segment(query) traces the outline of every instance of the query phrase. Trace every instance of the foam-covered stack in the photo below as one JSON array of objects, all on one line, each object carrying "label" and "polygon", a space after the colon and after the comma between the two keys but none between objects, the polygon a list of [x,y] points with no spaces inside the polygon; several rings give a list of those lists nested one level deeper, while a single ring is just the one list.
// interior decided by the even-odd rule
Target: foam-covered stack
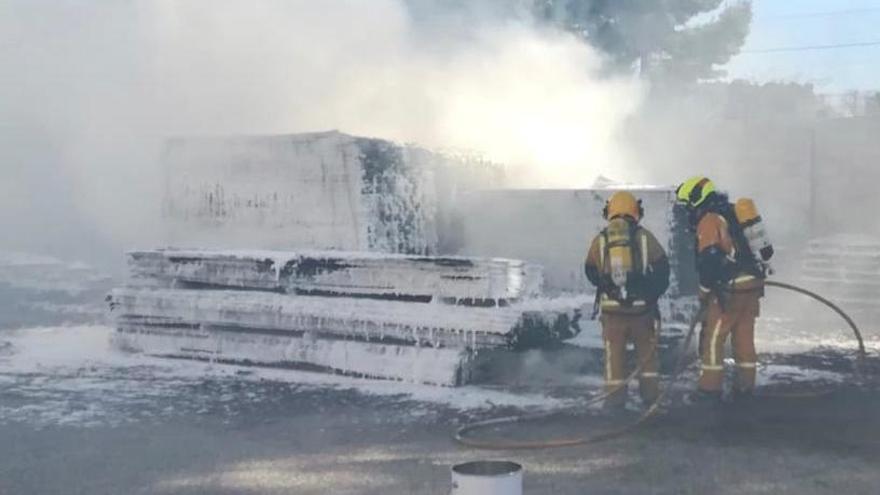
[{"label": "foam-covered stack", "polygon": [[164,241],[171,245],[239,247],[259,246],[274,249],[327,249],[414,254],[432,254],[454,252],[458,238],[451,213],[459,195],[465,191],[499,186],[500,167],[473,157],[428,151],[417,146],[396,144],[385,140],[353,136],[334,131],[285,135],[182,137],[170,139],[163,150],[161,167],[165,173],[163,208]]},{"label": "foam-covered stack", "polygon": [[555,342],[576,333],[581,306],[587,302],[581,296],[545,302],[535,298],[540,288],[540,269],[517,260],[480,258],[391,255],[326,251],[317,252],[153,250],[129,253],[130,283],[110,293],[111,311],[117,325],[116,344],[123,348],[164,356],[303,367],[358,375],[444,385],[467,383],[471,358],[478,349],[493,347],[527,347]]},{"label": "foam-covered stack", "polygon": [[488,306],[500,305],[538,294],[541,284],[541,269],[518,260],[494,258],[479,258],[428,256],[413,256],[356,252],[324,251],[285,252],[271,251],[222,251],[154,250],[129,253],[129,266],[133,284],[146,286],[260,290],[306,295],[345,296],[428,302],[436,300]]}]

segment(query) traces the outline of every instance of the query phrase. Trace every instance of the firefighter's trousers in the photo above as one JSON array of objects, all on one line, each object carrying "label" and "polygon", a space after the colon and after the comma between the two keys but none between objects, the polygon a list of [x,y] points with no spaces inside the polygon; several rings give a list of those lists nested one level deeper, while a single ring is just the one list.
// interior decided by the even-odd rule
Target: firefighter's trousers
[{"label": "firefighter's trousers", "polygon": [[645,404],[653,404],[659,393],[659,384],[657,350],[657,342],[660,325],[656,310],[650,309],[640,314],[626,314],[603,312],[601,319],[605,352],[605,389],[611,394],[605,401],[605,407],[620,407],[626,403],[626,389],[622,385],[629,374],[626,370],[626,347],[628,342],[633,342],[636,354],[636,366],[643,365],[639,378],[639,387],[641,398]]},{"label": "firefighter's trousers", "polygon": [[757,358],[754,341],[755,320],[759,314],[760,298],[763,292],[758,289],[730,293],[722,305],[716,296],[710,296],[707,312],[703,324],[700,341],[701,361],[701,373],[698,386],[701,391],[717,394],[721,392],[724,374],[723,364],[726,339],[730,336],[736,368],[735,392],[750,392],[754,389],[756,377],[756,364]]}]

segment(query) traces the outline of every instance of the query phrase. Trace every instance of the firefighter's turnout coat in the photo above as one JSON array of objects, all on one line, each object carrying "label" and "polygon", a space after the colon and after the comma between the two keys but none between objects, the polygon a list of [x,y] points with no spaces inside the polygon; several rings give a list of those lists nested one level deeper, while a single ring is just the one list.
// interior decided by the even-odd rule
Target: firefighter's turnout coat
[{"label": "firefighter's turnout coat", "polygon": [[734,391],[742,393],[751,392],[755,385],[756,371],[756,352],[754,342],[755,321],[759,313],[759,300],[763,295],[764,277],[759,267],[754,264],[746,246],[737,246],[732,219],[728,219],[722,214],[710,211],[703,214],[697,223],[697,265],[700,282],[700,297],[707,310],[705,317],[700,341],[702,362],[699,390],[719,395],[722,389],[724,349],[727,338],[731,339],[737,374]]},{"label": "firefighter's turnout coat", "polygon": [[637,356],[637,361],[642,367],[639,379],[641,397],[645,403],[653,403],[659,392],[658,362],[656,349],[660,325],[657,301],[669,286],[669,264],[665,251],[650,231],[628,218],[631,231],[632,261],[624,292],[612,282],[608,267],[608,241],[607,228],[592,240],[585,261],[585,273],[589,281],[597,287],[601,312],[601,320],[605,350],[605,381],[606,391],[613,392],[606,401],[606,406],[615,407],[624,405],[626,394],[622,386],[626,374],[625,365],[626,361],[625,350],[628,342],[633,342]]}]

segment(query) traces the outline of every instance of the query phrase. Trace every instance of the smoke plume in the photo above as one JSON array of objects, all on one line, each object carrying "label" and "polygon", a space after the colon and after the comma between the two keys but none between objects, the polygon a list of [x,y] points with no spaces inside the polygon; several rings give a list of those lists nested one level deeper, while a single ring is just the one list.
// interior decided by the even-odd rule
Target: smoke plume
[{"label": "smoke plume", "polygon": [[5,234],[0,248],[93,252],[99,246],[127,247],[150,242],[158,220],[162,184],[157,165],[163,140],[172,135],[289,133],[335,129],[350,133],[416,143],[432,147],[470,149],[511,167],[518,185],[545,187],[587,186],[600,172],[621,177],[626,158],[614,142],[617,129],[638,104],[642,93],[636,81],[598,78],[603,61],[595,52],[569,34],[541,29],[515,9],[481,9],[460,6],[450,12],[422,2],[414,9],[400,0],[258,1],[40,2],[13,0],[0,4],[0,57],[6,81],[0,88],[0,230]]}]

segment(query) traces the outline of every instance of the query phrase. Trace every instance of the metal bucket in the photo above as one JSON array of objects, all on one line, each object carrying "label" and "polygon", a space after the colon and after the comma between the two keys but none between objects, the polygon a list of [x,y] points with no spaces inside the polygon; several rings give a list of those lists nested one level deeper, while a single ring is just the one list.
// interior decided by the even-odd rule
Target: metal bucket
[{"label": "metal bucket", "polygon": [[452,469],[452,486],[451,495],[522,495],[522,466],[516,463],[508,461],[475,461],[454,465]]}]

